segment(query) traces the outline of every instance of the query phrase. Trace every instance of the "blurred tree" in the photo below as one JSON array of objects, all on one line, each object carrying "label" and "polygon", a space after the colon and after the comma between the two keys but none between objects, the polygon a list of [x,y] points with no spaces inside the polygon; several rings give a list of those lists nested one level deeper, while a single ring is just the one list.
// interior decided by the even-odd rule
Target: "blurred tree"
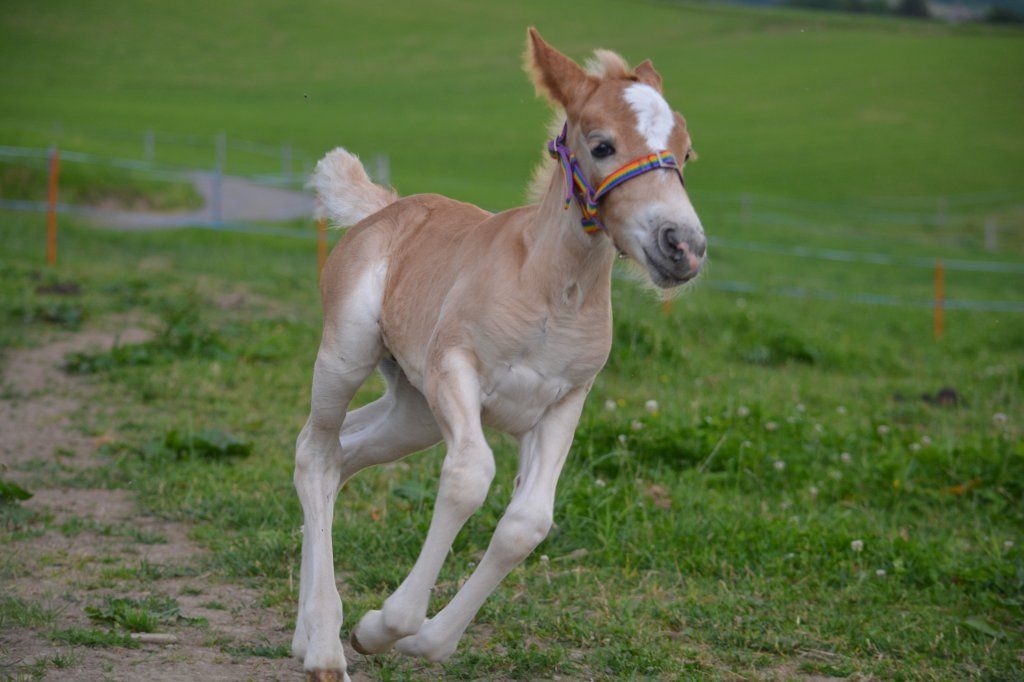
[{"label": "blurred tree", "polygon": [[985,20],[990,23],[1013,24],[1024,23],[1024,15],[1009,7],[999,6],[991,6],[985,16]]},{"label": "blurred tree", "polygon": [[919,18],[929,18],[931,14],[926,0],[901,0],[896,10],[896,14],[903,16]]}]

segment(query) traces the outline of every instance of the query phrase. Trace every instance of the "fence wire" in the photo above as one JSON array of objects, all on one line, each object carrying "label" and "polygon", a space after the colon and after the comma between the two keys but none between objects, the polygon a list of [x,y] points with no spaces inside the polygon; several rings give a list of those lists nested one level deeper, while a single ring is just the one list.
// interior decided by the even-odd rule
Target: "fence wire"
[{"label": "fence wire", "polygon": [[[926,224],[934,215],[926,211],[937,204],[946,211],[1004,207],[1021,203],[1021,195],[1011,189],[940,197],[916,197],[876,202],[874,214],[857,202],[829,204],[741,193],[735,194],[708,192],[701,195],[706,202],[741,206],[746,212],[763,206],[775,209],[757,213],[758,222],[772,222],[780,210],[828,210],[831,214],[856,211],[859,219],[874,215],[877,220],[899,224]],[[829,248],[783,245],[751,240],[711,237],[708,242],[714,247],[835,262],[934,269],[937,258]],[[799,299],[914,308],[935,308],[937,301],[861,292],[839,292],[799,287],[769,287],[750,282],[710,278],[702,281],[701,286],[725,292]],[[209,170],[170,166],[146,160],[120,158],[61,149],[60,161],[118,168],[156,179],[170,181],[192,181],[200,174],[211,174]],[[316,232],[241,223],[229,223],[197,218],[179,228],[315,240]],[[941,259],[946,270],[1016,275],[1024,274],[1024,263],[1017,262],[967,259]],[[945,299],[938,304],[944,309],[986,312],[1024,313],[1024,301]],[[0,145],[0,158],[26,160],[42,165],[50,158],[51,149]],[[296,176],[283,172],[236,176],[267,186],[295,185]],[[61,202],[55,205],[56,212],[102,220],[109,210]],[[48,202],[17,199],[0,199],[0,210],[45,212],[50,208]],[[236,139],[227,147],[269,155],[277,154],[282,148]],[[210,137],[178,136],[191,143],[210,142]],[[616,278],[635,279],[617,269]]]}]

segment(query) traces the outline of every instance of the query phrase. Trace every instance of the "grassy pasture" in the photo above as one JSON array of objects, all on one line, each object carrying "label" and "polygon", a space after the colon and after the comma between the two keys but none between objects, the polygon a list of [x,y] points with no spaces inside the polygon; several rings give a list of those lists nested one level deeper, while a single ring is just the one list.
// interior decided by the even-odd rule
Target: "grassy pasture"
[{"label": "grassy pasture", "polygon": [[[265,0],[252,4],[142,1],[121,6],[99,1],[37,3],[13,0],[0,18],[0,138],[9,144],[47,145],[57,136],[68,148],[139,158],[145,129],[209,139],[202,147],[157,147],[157,160],[212,166],[214,133],[275,144],[288,141],[315,154],[340,143],[362,153],[385,151],[392,156],[395,183],[406,193],[434,191],[499,208],[521,200],[523,182],[540,151],[538,132],[547,115],[519,69],[526,25],[536,24],[554,44],[581,60],[597,45],[617,49],[634,62],[650,56],[665,77],[668,99],[687,116],[702,160],[690,171],[694,188],[734,193],[747,191],[805,200],[870,199],[1016,189],[1010,179],[1024,170],[1024,144],[1016,131],[1024,113],[1024,92],[1019,81],[1024,55],[1018,31],[978,27],[950,28],[934,23],[681,3],[596,1],[489,3],[403,1],[384,5],[318,0],[301,5]],[[228,170],[245,170],[259,160],[231,153]]]},{"label": "grassy pasture", "polygon": [[[933,342],[927,308],[886,307],[731,293],[714,288],[721,281],[928,299],[929,269],[826,261],[715,246],[705,283],[676,302],[670,315],[628,278],[614,283],[616,346],[587,406],[560,488],[553,534],[489,601],[443,674],[450,678],[858,676],[888,678],[1011,678],[1020,675],[1024,584],[1024,449],[1021,445],[1024,315],[949,310],[945,340]],[[1016,32],[716,6],[616,2],[500,4],[288,5],[261,0],[244,10],[219,4],[137,3],[118,11],[100,3],[8,4],[0,30],[0,143],[48,144],[54,119],[72,148],[129,157],[147,128],[211,137],[214,132],[317,149],[344,143],[363,153],[387,150],[401,192],[438,191],[496,208],[515,204],[540,148],[546,115],[517,66],[524,25],[536,22],[551,40],[580,59],[595,45],[615,47],[634,60],[650,55],[667,80],[669,99],[687,114],[702,158],[687,175],[710,236],[727,240],[962,259],[1021,260],[1020,216],[1003,204],[956,212],[944,227],[926,219],[937,195],[1017,190],[1024,161],[1024,96],[1018,82],[1024,47]],[[95,359],[90,377],[110,399],[92,429],[117,432],[107,468],[88,474],[40,463],[39,479],[131,488],[151,511],[195,524],[194,535],[216,553],[210,569],[263,587],[267,603],[289,611],[295,599],[300,517],[290,478],[292,448],[308,407],[308,381],[319,330],[312,241],[203,231],[121,235],[62,222],[60,270],[41,274],[40,218],[0,214],[0,345],[31,344],[50,327],[36,311],[72,305],[64,319],[91,321],[126,313],[152,316],[158,339],[140,353]],[[348,628],[396,587],[414,560],[429,521],[442,451],[435,449],[386,469],[364,472],[343,492],[334,535]],[[511,491],[514,444],[494,436],[499,469],[488,503],[459,536],[431,605],[443,606],[479,557]],[[1021,274],[950,271],[948,295],[967,300],[1020,300]],[[167,446],[169,436],[220,428],[255,444],[248,457],[190,456]],[[354,663],[382,680],[425,677],[439,670],[387,655]],[[784,223],[767,224],[768,203],[746,221],[734,199],[740,191],[802,204]],[[995,213],[1009,227],[996,254],[983,251],[983,222]],[[901,225],[861,210],[920,205],[922,219]],[[54,276],[81,283],[82,295],[58,300],[36,286]],[[212,163],[212,145],[206,150],[180,146],[166,162]],[[963,398],[955,408],[923,400],[947,385]],[[246,293],[242,306],[217,306],[225,291]],[[229,158],[229,170],[257,170],[255,160]],[[356,400],[368,402],[381,387],[374,379]]]}]

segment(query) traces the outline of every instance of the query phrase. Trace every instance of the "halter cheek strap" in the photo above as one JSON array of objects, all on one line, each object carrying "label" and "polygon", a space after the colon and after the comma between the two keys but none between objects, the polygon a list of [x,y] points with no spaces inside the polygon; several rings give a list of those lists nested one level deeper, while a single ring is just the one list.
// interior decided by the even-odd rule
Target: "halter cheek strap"
[{"label": "halter cheek strap", "polygon": [[674,171],[682,183],[684,182],[680,167],[673,154],[667,150],[658,151],[632,160],[607,176],[599,183],[595,191],[588,181],[575,155],[566,145],[567,122],[560,135],[548,143],[548,149],[551,156],[559,160],[566,182],[565,208],[568,208],[574,196],[582,214],[581,223],[585,233],[592,234],[608,230],[598,216],[599,201],[616,187],[647,172],[662,168]]}]

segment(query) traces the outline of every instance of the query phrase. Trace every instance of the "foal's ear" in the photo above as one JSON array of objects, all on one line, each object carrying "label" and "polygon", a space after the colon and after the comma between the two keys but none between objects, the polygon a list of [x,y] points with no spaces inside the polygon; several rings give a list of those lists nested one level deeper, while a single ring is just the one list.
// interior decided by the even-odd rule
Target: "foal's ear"
[{"label": "foal's ear", "polygon": [[526,67],[532,78],[538,93],[559,104],[565,109],[569,109],[572,103],[587,91],[593,79],[575,62],[545,42],[535,28],[531,27],[528,30],[528,40],[526,56]]},{"label": "foal's ear", "polygon": [[640,82],[648,85],[654,88],[659,92],[663,92],[662,79],[660,75],[655,69],[650,59],[646,59],[637,66],[634,71]]}]

